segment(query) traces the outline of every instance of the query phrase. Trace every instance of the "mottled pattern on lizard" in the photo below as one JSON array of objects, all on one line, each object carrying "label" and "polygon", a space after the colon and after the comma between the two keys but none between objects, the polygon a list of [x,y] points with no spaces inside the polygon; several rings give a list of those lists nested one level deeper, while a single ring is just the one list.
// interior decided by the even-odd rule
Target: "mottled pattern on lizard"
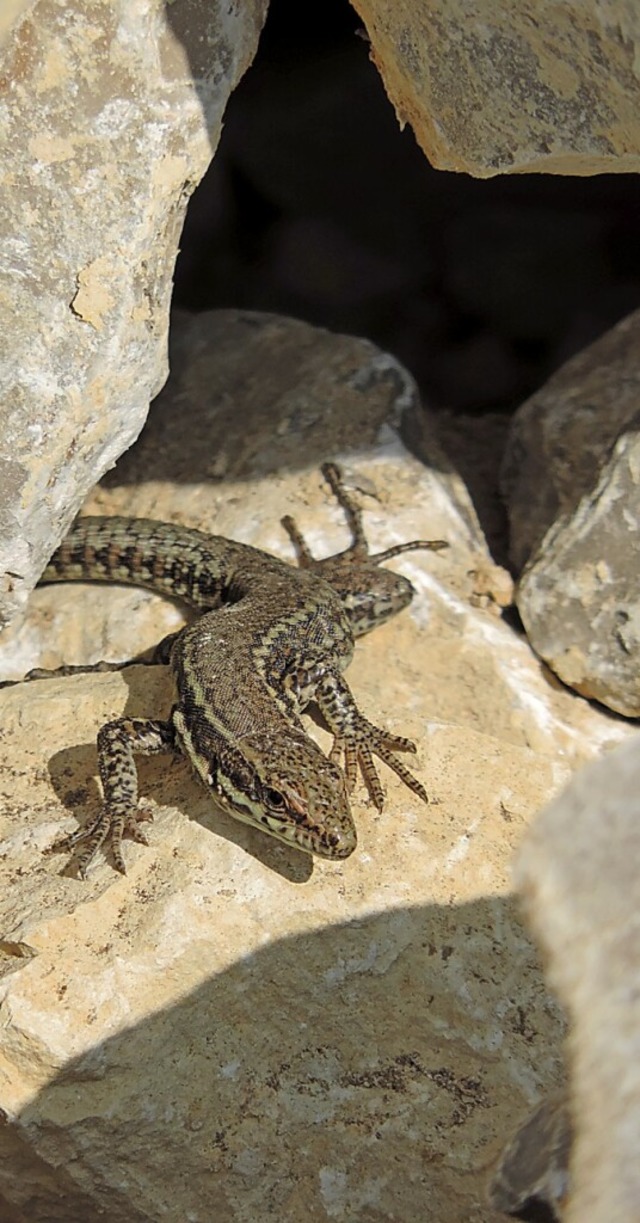
[{"label": "mottled pattern on lizard", "polygon": [[[151,661],[169,664],[176,680],[176,702],[167,721],[124,717],[105,724],[98,734],[98,757],[105,806],[93,822],[55,843],[53,850],[77,850],[76,865],[81,878],[103,842],[109,842],[116,868],[125,874],[121,843],[124,834],[146,844],[141,824],[152,816],[139,804],[134,754],[181,750],[215,798],[235,817],[301,849],[325,858],[344,859],[354,851],[357,838],[348,800],[359,766],[372,801],[381,810],[384,794],[372,756],[377,755],[426,803],[426,791],[395,753],[416,751],[413,742],[372,725],[360,712],[341,673],[352,658],[354,640],[408,605],[415,591],[406,578],[379,568],[380,563],[408,550],[446,548],[445,541],[412,541],[369,556],[359,509],[344,487],[337,466],[325,463],[322,472],[346,514],[353,538],[348,550],[324,560],[314,560],[293,520],[282,519],[298,553],[298,569],[253,547],[191,529],[149,520],[117,518],[80,518],[51,559],[41,582],[94,581],[134,584],[183,600],[203,613],[197,621],[161,643]],[[306,733],[299,714],[314,701],[335,738],[328,758]]]}]

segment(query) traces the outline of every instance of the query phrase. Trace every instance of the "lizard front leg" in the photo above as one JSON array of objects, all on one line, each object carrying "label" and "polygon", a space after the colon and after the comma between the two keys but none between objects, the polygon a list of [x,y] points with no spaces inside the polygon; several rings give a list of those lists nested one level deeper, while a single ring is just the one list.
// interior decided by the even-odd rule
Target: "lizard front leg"
[{"label": "lizard front leg", "polygon": [[77,871],[80,878],[85,878],[87,869],[102,844],[109,840],[116,869],[125,875],[126,871],[121,847],[124,834],[145,845],[147,840],[140,824],[153,818],[148,808],[138,806],[138,787],[134,753],[148,755],[176,750],[175,732],[170,722],[124,717],[105,724],[98,733],[97,740],[99,771],[104,797],[104,806],[95,819],[86,827],[56,841],[49,852],[69,851],[80,845],[81,849],[77,859]]},{"label": "lizard front leg", "polygon": [[14,686],[18,683],[72,676],[82,674],[118,672],[134,665],[154,666],[159,665],[168,665],[173,644],[183,630],[178,630],[167,635],[150,651],[146,650],[141,654],[120,662],[115,662],[102,660],[92,664],[64,664],[54,669],[32,668],[21,681],[4,681],[0,683],[0,688]]},{"label": "lizard front leg", "polygon": [[353,790],[359,765],[371,799],[378,810],[383,810],[384,794],[372,756],[377,755],[407,786],[425,802],[429,801],[425,789],[394,753],[416,751],[415,744],[407,738],[394,735],[370,722],[359,710],[350,690],[340,672],[328,671],[318,679],[314,698],[334,738],[330,759],[338,764],[343,756],[347,790]]}]

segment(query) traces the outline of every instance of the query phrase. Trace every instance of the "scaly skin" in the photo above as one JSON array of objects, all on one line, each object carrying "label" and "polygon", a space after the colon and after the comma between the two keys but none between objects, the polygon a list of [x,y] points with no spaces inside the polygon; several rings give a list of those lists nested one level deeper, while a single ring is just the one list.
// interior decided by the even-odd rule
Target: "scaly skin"
[{"label": "scaly skin", "polygon": [[[415,592],[406,578],[378,568],[380,562],[407,550],[446,548],[444,541],[414,541],[369,557],[358,508],[344,489],[337,467],[327,463],[322,471],[348,517],[353,541],[345,552],[321,561],[314,560],[291,518],[283,520],[299,555],[299,570],[253,547],[190,529],[148,520],[116,518],[80,518],[50,561],[41,581],[102,581],[140,585],[183,600],[203,612],[197,621],[160,645],[153,661],[169,663],[175,678],[177,701],[167,722],[125,717],[106,724],[98,734],[99,771],[106,803],[94,823],[55,843],[53,850],[78,848],[77,867],[81,878],[102,843],[109,840],[116,868],[125,874],[121,843],[124,834],[146,843],[140,824],[152,817],[139,805],[134,754],[182,750],[203,782],[231,814],[281,840],[321,857],[343,859],[356,849],[356,833],[348,800],[359,765],[373,802],[381,809],[384,795],[373,760],[375,753],[426,803],[426,791],[394,753],[416,751],[412,742],[375,727],[360,713],[342,674],[353,654],[353,640],[406,607]],[[299,715],[310,701],[316,702],[335,739],[329,759],[304,731]]]}]

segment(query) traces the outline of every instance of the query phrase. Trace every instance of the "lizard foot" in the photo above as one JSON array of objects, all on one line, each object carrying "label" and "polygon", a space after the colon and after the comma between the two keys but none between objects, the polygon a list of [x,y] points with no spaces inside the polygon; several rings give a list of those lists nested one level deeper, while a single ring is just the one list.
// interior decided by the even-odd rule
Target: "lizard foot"
[{"label": "lizard foot", "polygon": [[384,794],[373,757],[377,756],[403,781],[406,786],[427,804],[429,800],[425,789],[395,753],[400,752],[416,753],[415,744],[407,738],[396,735],[371,723],[359,710],[349,688],[340,673],[330,672],[321,679],[316,690],[315,699],[334,737],[330,758],[335,764],[344,761],[344,772],[348,791],[353,790],[359,766],[371,799],[378,810],[383,810]]},{"label": "lizard foot", "polygon": [[77,876],[81,879],[86,879],[87,871],[101,846],[106,843],[110,846],[115,868],[122,874],[127,874],[122,851],[122,841],[125,836],[143,845],[149,845],[146,834],[140,825],[154,820],[153,812],[148,805],[141,805],[137,809],[120,812],[103,808],[90,824],[56,840],[46,853],[71,852],[80,847],[74,858]]}]

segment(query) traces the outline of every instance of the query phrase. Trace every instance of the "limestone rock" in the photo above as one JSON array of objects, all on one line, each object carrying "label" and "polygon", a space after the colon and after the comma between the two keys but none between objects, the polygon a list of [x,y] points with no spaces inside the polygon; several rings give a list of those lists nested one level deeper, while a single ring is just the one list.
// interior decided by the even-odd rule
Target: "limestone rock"
[{"label": "limestone rock", "polygon": [[625,715],[640,716],[640,702],[638,589],[640,584],[640,444],[637,437],[640,418],[640,312],[636,312],[567,364],[514,415],[502,477],[510,517],[512,557],[517,567],[525,566],[517,590],[517,604],[533,648],[565,683]]},{"label": "limestone rock", "polygon": [[640,341],[640,311],[636,311],[566,363],[515,413],[506,448],[502,477],[503,490],[508,502],[510,525],[510,554],[514,565],[519,572],[542,543],[543,538],[559,517],[571,517],[585,496],[591,495],[620,435],[631,432],[640,407],[640,372],[637,357]]},{"label": "limestone rock", "polygon": [[[478,575],[491,565],[463,485],[434,442],[410,378],[394,360],[365,341],[337,336],[289,320],[231,312],[175,319],[171,377],[138,441],[86,503],[86,512],[148,514],[228,534],[293,559],[279,517],[291,512],[319,556],[346,546],[345,524],[316,470],[320,459],[338,457],[363,503],[367,535],[377,548],[419,535],[448,538],[448,552],[409,554],[396,562],[417,587],[412,608],[360,642],[347,678],[367,715],[416,738],[416,769],[431,794],[427,808],[385,771],[386,807],[378,816],[359,787],[353,800],[360,847],[345,863],[316,862],[217,812],[182,760],[142,760],[141,791],[156,809],[148,848],[126,844],[127,878],[101,857],[84,885],[65,873],[65,858],[42,854],[55,838],[97,810],[95,732],[105,720],[123,713],[165,714],[173,698],[163,669],[145,668],[24,684],[0,691],[4,762],[0,854],[2,982],[0,1192],[33,1223],[100,1214],[112,1221],[200,1218],[252,1223],[261,1218],[435,1218],[440,1223],[499,1223],[486,1201],[486,1175],[508,1133],[533,1101],[558,1086],[562,1025],[509,897],[509,862],[530,818],[578,763],[629,732],[565,690],[549,688],[527,646],[494,612],[478,607]],[[36,590],[25,623],[8,631],[0,660],[5,673],[133,653],[179,625],[179,610],[143,591],[59,586]],[[397,427],[420,449],[422,460],[403,448]]]},{"label": "limestone rock", "polygon": [[0,334],[0,624],[5,623],[23,601],[90,488],[140,432],[152,396],[165,381],[168,310],[174,264],[186,203],[216,147],[228,94],[252,59],[266,8],[266,0],[253,0],[238,10],[222,2],[139,0],[73,0],[69,3],[13,5],[3,19],[0,50],[2,162],[5,167],[0,213],[0,239],[3,244]]},{"label": "limestone rock", "polygon": [[640,746],[636,735],[632,741],[578,775],[569,786],[534,823],[526,837],[519,856],[515,880],[524,897],[528,920],[544,950],[549,980],[570,1018],[569,1050],[570,1104],[574,1134],[570,1171],[570,1191],[563,1219],[570,1223],[636,1223],[640,1202],[640,1168],[637,1155],[640,1142],[640,944],[638,934],[640,907],[640,878],[637,868],[640,852],[637,794],[640,783]]},{"label": "limestone rock", "polygon": [[527,8],[493,0],[466,0],[452,5],[449,0],[432,0],[417,6],[409,0],[352,0],[371,40],[372,54],[401,124],[409,123],[429,160],[439,169],[462,171],[484,178],[501,173],[534,172],[581,175],[638,170],[640,162],[640,128],[636,58],[640,37],[640,15],[630,0],[616,0],[611,4],[573,0],[540,9],[533,20]]}]

